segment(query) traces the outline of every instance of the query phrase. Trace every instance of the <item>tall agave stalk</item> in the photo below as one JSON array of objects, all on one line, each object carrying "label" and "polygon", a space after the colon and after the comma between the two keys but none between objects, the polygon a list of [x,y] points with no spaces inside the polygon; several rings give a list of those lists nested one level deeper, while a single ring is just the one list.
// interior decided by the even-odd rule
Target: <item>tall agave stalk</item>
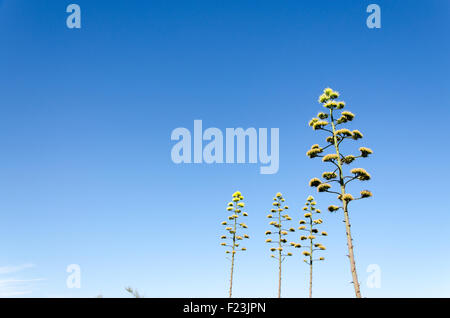
[{"label": "tall agave stalk", "polygon": [[292,256],[292,253],[288,252],[289,253],[284,252],[284,247],[287,243],[287,239],[285,237],[289,232],[293,232],[296,230],[293,228],[285,228],[284,226],[286,221],[291,221],[292,219],[289,215],[284,213],[288,208],[288,206],[284,204],[285,200],[281,193],[277,193],[274,199],[273,207],[267,217],[271,219],[273,218],[277,219],[268,224],[272,226],[276,229],[273,231],[266,231],[265,234],[268,235],[273,235],[275,236],[274,240],[270,238],[266,239],[266,243],[272,244],[276,244],[278,246],[270,248],[271,252],[276,252],[277,256],[273,254],[270,256],[278,260],[278,298],[282,297],[281,296],[282,268],[282,264],[287,256]]},{"label": "tall agave stalk", "polygon": [[[318,192],[326,192],[336,194],[338,199],[342,203],[338,206],[331,205],[327,208],[331,213],[342,209],[344,215],[344,219],[346,230],[348,253],[353,283],[356,297],[361,298],[360,286],[358,280],[354,254],[349,215],[349,202],[356,200],[371,197],[372,193],[367,190],[361,190],[359,198],[354,198],[351,194],[347,192],[347,187],[349,183],[355,180],[365,181],[370,180],[371,175],[361,168],[354,168],[350,170],[350,175],[344,174],[345,166],[349,165],[359,158],[364,158],[373,153],[371,149],[363,147],[359,148],[360,155],[344,155],[342,149],[342,142],[349,140],[357,140],[363,137],[362,133],[357,130],[351,131],[345,128],[339,128],[344,124],[353,120],[355,115],[348,111],[341,111],[345,106],[345,102],[336,100],[339,96],[338,92],[334,91],[330,88],[326,88],[323,93],[319,98],[319,102],[329,111],[327,113],[321,112],[308,123],[315,131],[323,131],[327,133],[326,141],[327,145],[321,148],[318,144],[313,145],[307,153],[310,158],[321,157],[323,162],[333,164],[334,171],[322,173],[322,178],[327,182],[323,182],[318,178],[314,178],[310,180],[310,186],[317,187]],[[331,190],[333,181],[337,186],[338,190],[336,191]],[[331,152],[323,156],[323,152],[330,147]]]},{"label": "tall agave stalk", "polygon": [[321,213],[320,209],[315,208],[316,203],[313,197],[309,196],[302,211],[305,211],[304,216],[305,220],[300,220],[300,225],[298,230],[306,232],[306,234],[301,236],[300,239],[302,241],[309,241],[309,245],[303,246],[297,243],[290,243],[295,247],[302,247],[306,249],[302,253],[305,257],[304,262],[308,265],[310,270],[309,289],[309,297],[312,298],[313,276],[313,266],[314,262],[318,261],[322,261],[325,259],[324,257],[314,258],[314,253],[317,251],[322,251],[326,249],[326,247],[320,243],[317,243],[316,238],[318,236],[328,236],[327,232],[323,231],[319,232],[317,226],[323,223],[322,218],[314,219],[315,215],[319,214]]},{"label": "tall agave stalk", "polygon": [[242,196],[241,192],[237,191],[232,195],[232,202],[228,202],[227,209],[232,215],[228,216],[228,221],[223,221],[221,224],[227,227],[225,229],[228,233],[228,235],[222,235],[221,239],[229,242],[222,242],[221,245],[227,247],[226,253],[231,255],[231,268],[230,272],[229,293],[229,297],[232,298],[233,278],[234,272],[235,258],[236,252],[241,251],[246,251],[246,247],[240,247],[240,241],[244,239],[249,239],[249,234],[243,234],[239,235],[238,232],[248,228],[246,224],[237,220],[241,217],[245,217],[249,215],[247,213],[242,211],[245,205],[243,201],[244,197]]}]

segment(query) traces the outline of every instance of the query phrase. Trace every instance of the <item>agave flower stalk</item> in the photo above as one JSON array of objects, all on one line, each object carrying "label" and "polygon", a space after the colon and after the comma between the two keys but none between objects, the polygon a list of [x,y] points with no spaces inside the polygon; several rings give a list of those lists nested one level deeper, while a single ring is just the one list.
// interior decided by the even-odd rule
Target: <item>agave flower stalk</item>
[{"label": "agave flower stalk", "polygon": [[266,238],[266,243],[271,244],[275,244],[277,247],[270,248],[270,251],[275,253],[276,255],[272,254],[271,257],[278,260],[278,298],[282,297],[281,296],[282,268],[282,264],[287,257],[293,254],[289,252],[284,252],[287,241],[285,237],[289,232],[293,232],[296,230],[291,227],[289,228],[285,227],[286,222],[293,220],[289,215],[284,212],[290,208],[284,203],[285,201],[281,193],[277,193],[273,200],[273,207],[267,217],[270,219],[276,219],[271,221],[269,224],[275,228],[273,231],[267,231],[264,233],[268,236],[274,236],[274,239],[270,238]]},{"label": "agave flower stalk", "polygon": [[225,231],[227,231],[227,235],[222,235],[221,239],[225,241],[220,244],[228,249],[226,249],[226,254],[231,254],[231,266],[229,288],[229,297],[232,298],[233,279],[235,260],[235,256],[238,251],[246,251],[246,247],[241,247],[241,241],[245,239],[249,239],[249,234],[240,234],[240,232],[248,228],[248,226],[244,223],[237,220],[241,217],[247,217],[248,215],[243,209],[245,205],[243,201],[244,197],[242,196],[241,192],[237,191],[232,195],[232,201],[228,203],[226,210],[232,214],[228,216],[228,221],[223,221],[221,224],[225,226]]},{"label": "agave flower stalk", "polygon": [[[125,290],[134,297],[137,298],[143,298],[143,297],[138,291],[138,290],[131,287],[126,287]],[[98,298],[103,298],[103,296],[99,295],[100,297]]]},{"label": "agave flower stalk", "polygon": [[315,207],[316,203],[313,197],[309,196],[307,200],[303,209],[304,213],[304,218],[307,220],[300,220],[300,227],[297,229],[306,233],[300,237],[300,241],[309,241],[310,245],[302,246],[297,243],[290,243],[295,247],[302,247],[306,249],[302,253],[305,257],[304,262],[308,265],[310,269],[309,292],[309,297],[312,298],[313,274],[313,263],[317,261],[322,261],[325,259],[324,257],[314,258],[314,253],[317,251],[322,251],[326,249],[326,247],[320,243],[316,241],[316,236],[328,236],[327,232],[323,231],[319,232],[317,226],[323,223],[323,220],[320,218],[315,219],[316,215],[321,213],[321,211]]},{"label": "agave flower stalk", "polygon": [[[308,123],[314,130],[326,132],[328,136],[326,138],[326,146],[322,147],[317,144],[313,145],[306,153],[309,158],[321,157],[323,162],[332,164],[335,170],[324,172],[322,175],[324,182],[318,178],[314,178],[310,180],[310,186],[317,187],[318,192],[325,192],[335,194],[340,202],[339,206],[330,205],[328,209],[330,212],[343,211],[347,238],[348,254],[353,283],[356,297],[361,298],[360,286],[358,280],[355,262],[349,215],[349,202],[356,200],[371,197],[372,193],[367,190],[362,190],[359,197],[354,198],[353,195],[347,192],[347,185],[354,180],[365,181],[370,180],[371,175],[361,168],[354,168],[350,170],[350,176],[344,173],[345,168],[359,158],[365,158],[373,153],[371,149],[364,147],[359,148],[360,155],[344,155],[342,149],[342,143],[348,140],[358,140],[363,138],[362,132],[355,130],[351,131],[346,128],[341,128],[342,125],[353,120],[355,115],[349,111],[341,111],[345,106],[344,101],[336,101],[340,94],[327,87],[319,98],[319,102],[329,111],[327,113],[319,112],[317,116]],[[336,183],[338,190],[336,191],[332,190],[332,183]],[[330,147],[330,151],[327,155],[323,152]]]}]

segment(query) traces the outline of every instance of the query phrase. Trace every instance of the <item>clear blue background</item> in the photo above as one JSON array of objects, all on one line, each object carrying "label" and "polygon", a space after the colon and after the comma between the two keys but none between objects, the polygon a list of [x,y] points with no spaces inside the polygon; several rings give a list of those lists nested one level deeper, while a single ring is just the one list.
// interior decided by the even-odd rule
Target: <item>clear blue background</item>
[{"label": "clear blue background", "polygon": [[[306,183],[326,169],[325,165],[304,155],[310,145],[322,141],[324,136],[311,130],[306,123],[321,109],[316,98],[327,85],[339,91],[356,118],[350,127],[361,130],[366,137],[347,148],[352,151],[363,145],[374,149],[373,157],[353,165],[366,168],[374,179],[353,189],[370,188],[375,197],[354,203],[351,211],[356,257],[363,297],[450,297],[450,267],[449,246],[450,205],[448,200],[449,116],[449,2],[444,0],[426,1],[375,1],[381,8],[382,29],[366,28],[366,6],[374,1],[74,1],[82,9],[82,29],[73,31],[65,26],[69,1],[44,1],[0,0],[0,267],[32,263],[31,269],[0,275],[0,293],[31,292],[22,296],[47,297],[128,297],[123,287],[131,285],[148,297],[225,297],[228,289],[229,264],[218,239],[223,229],[220,223],[226,216],[225,206],[235,190],[243,192],[247,206],[250,239],[247,252],[237,256],[234,295],[244,297],[274,297],[277,291],[277,268],[264,242],[264,231],[268,229],[266,215],[275,192],[282,191],[291,207],[291,215],[297,220],[306,197],[313,193],[322,209],[337,201],[331,195],[317,194]],[[280,171],[274,175],[259,175],[259,165],[175,165],[170,158],[170,132],[179,126],[193,130],[193,119],[202,119],[204,127],[280,128]],[[320,297],[353,297],[342,214],[326,214],[322,228],[328,231],[326,261],[315,268],[314,296]],[[287,297],[307,297],[307,268],[298,255],[285,264],[283,295]],[[66,267],[71,263],[81,265],[81,289],[66,288]],[[381,288],[367,288],[368,264],[378,264],[381,269]],[[28,281],[11,285],[1,281],[12,278]]]}]

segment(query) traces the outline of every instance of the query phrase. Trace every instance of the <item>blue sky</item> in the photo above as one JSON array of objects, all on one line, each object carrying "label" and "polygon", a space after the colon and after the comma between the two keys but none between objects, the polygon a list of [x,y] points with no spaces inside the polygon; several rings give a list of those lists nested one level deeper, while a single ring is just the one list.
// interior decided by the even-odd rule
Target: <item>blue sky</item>
[{"label": "blue sky", "polygon": [[[307,196],[312,193],[323,210],[336,200],[329,195],[315,193],[306,183],[325,169],[322,162],[306,158],[305,151],[324,137],[308,128],[307,121],[322,109],[316,99],[327,86],[340,91],[348,109],[357,115],[350,127],[361,130],[366,137],[352,146],[354,150],[363,145],[374,149],[374,156],[356,165],[366,168],[374,178],[365,186],[374,192],[374,198],[354,203],[351,215],[357,265],[364,297],[450,297],[450,259],[448,254],[450,215],[448,199],[449,111],[449,1],[110,1],[48,1],[0,0],[0,255],[0,296],[47,297],[127,297],[123,287],[131,285],[148,297],[226,297],[230,267],[218,238],[222,233],[221,221],[226,217],[225,207],[233,192],[240,189],[246,199],[250,239],[247,252],[237,256],[234,295],[238,297],[276,297],[277,285],[276,265],[263,241],[268,226],[265,216],[275,192],[282,191],[296,220]],[[280,170],[274,175],[259,175],[259,165],[175,165],[170,158],[172,130],[180,126],[193,130],[193,120],[202,119],[204,127],[280,128]],[[342,215],[325,214],[322,228],[328,231],[326,261],[315,269],[315,297],[353,297]],[[307,297],[307,269],[298,255],[285,264],[283,295],[287,297]],[[77,2],[82,9],[82,28],[78,30],[66,28],[66,5]],[[382,29],[368,29],[366,8],[372,2],[381,6]],[[81,265],[81,289],[66,288],[67,265]],[[381,288],[367,288],[368,265],[377,263],[381,269]]]}]

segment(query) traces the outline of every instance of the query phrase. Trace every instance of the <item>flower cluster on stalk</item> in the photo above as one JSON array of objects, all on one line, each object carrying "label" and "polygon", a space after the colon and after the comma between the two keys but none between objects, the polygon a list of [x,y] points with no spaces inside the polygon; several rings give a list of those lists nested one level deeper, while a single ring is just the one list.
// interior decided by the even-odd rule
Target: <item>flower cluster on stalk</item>
[{"label": "flower cluster on stalk", "polygon": [[[308,184],[312,187],[316,187],[318,192],[324,192],[336,194],[338,199],[344,204],[348,205],[352,201],[361,199],[371,197],[372,193],[368,190],[361,190],[358,197],[346,192],[346,185],[354,180],[367,181],[371,179],[371,175],[363,168],[357,168],[349,169],[349,176],[344,173],[344,167],[352,164],[358,159],[367,157],[374,153],[370,148],[364,147],[359,147],[359,154],[355,155],[349,154],[345,156],[342,152],[341,144],[347,140],[358,140],[363,138],[363,134],[358,130],[350,130],[341,126],[354,120],[355,116],[351,111],[343,111],[345,106],[345,102],[337,100],[339,93],[327,87],[319,98],[319,101],[329,112],[319,112],[316,117],[312,118],[308,124],[315,130],[325,131],[329,135],[325,138],[326,146],[320,146],[317,144],[312,145],[306,153],[308,157],[313,158],[320,157],[323,162],[332,164],[332,171],[326,171],[322,173],[322,178],[312,178]],[[334,212],[344,207],[332,205],[328,207],[329,212]],[[334,183],[339,189],[334,191],[332,186]],[[332,149],[330,153],[324,153],[328,148]]]},{"label": "flower cluster on stalk", "polygon": [[270,251],[274,253],[270,257],[278,259],[282,261],[288,256],[292,256],[292,252],[286,252],[287,240],[287,235],[291,232],[295,232],[295,229],[292,227],[287,227],[288,222],[292,221],[292,218],[286,213],[289,208],[285,203],[285,199],[283,198],[282,194],[278,192],[274,198],[272,203],[273,207],[270,212],[266,217],[270,219],[269,224],[273,229],[266,231],[265,234],[268,238],[264,241],[267,243],[275,246],[270,248]]},{"label": "flower cluster on stalk", "polygon": [[223,221],[221,224],[225,227],[225,231],[228,233],[219,237],[224,241],[220,244],[226,248],[226,254],[234,254],[239,251],[246,251],[246,247],[241,247],[241,242],[246,239],[249,239],[249,235],[241,232],[243,232],[249,227],[241,220],[249,215],[243,211],[245,205],[243,201],[244,199],[240,191],[236,191],[232,196],[232,201],[228,203],[226,209],[230,214],[227,221]]},{"label": "flower cluster on stalk", "polygon": [[[303,214],[304,219],[300,220],[298,230],[304,233],[300,236],[300,240],[302,243],[291,243],[292,246],[306,249],[301,253],[305,257],[304,262],[311,266],[315,261],[322,261],[325,259],[324,257],[314,258],[314,253],[317,251],[323,251],[327,248],[321,243],[317,242],[317,238],[320,237],[328,236],[328,233],[324,231],[321,231],[317,228],[324,222],[320,217],[321,210],[316,208],[316,203],[313,197],[309,196],[307,200],[303,209],[304,216]],[[309,242],[309,245],[303,245],[303,241],[304,242]]]}]

